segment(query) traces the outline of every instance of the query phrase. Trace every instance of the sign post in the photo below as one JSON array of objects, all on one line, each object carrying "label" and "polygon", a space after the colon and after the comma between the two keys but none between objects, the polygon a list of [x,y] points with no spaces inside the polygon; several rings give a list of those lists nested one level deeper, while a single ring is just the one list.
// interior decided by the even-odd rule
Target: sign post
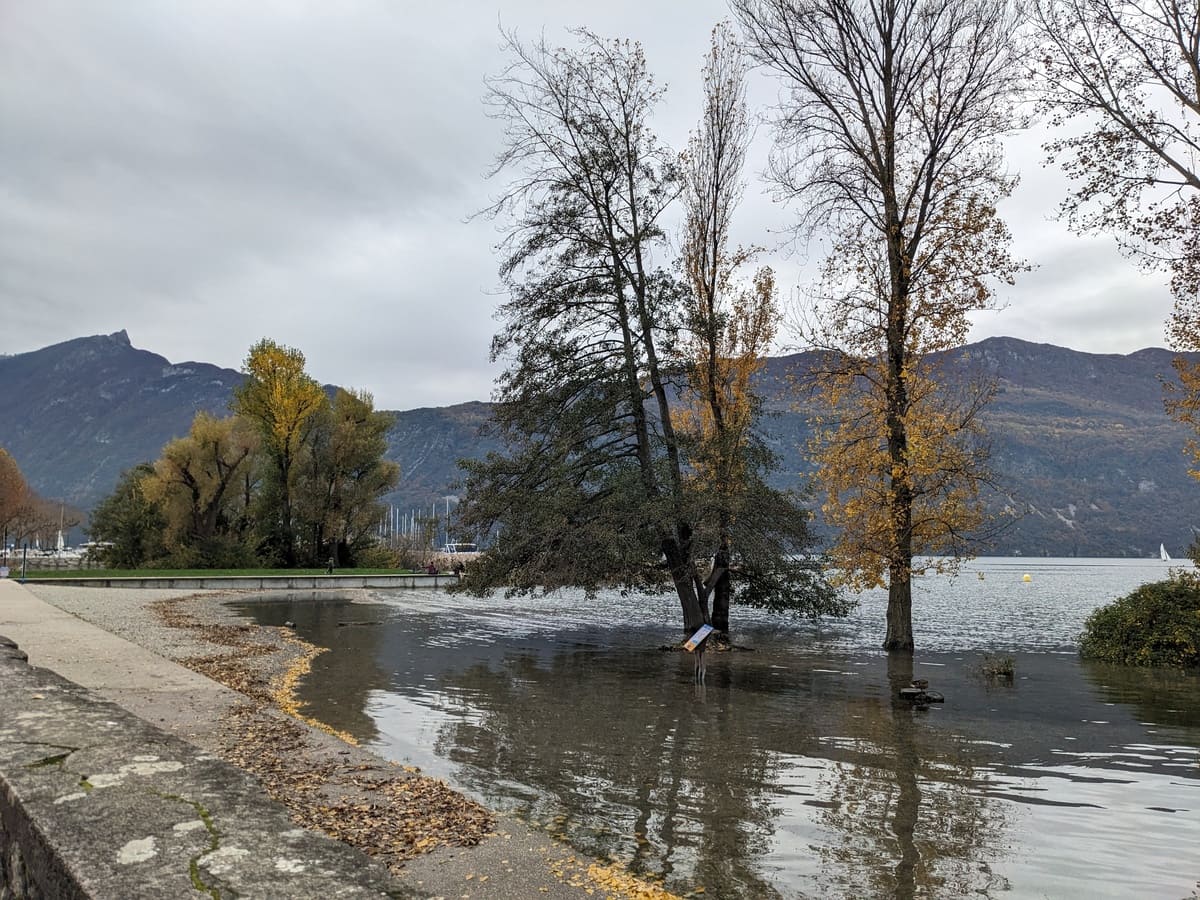
[{"label": "sign post", "polygon": [[714,630],[710,624],[704,624],[685,642],[684,647],[687,651],[695,653],[695,663],[694,678],[699,683],[704,683],[706,671],[704,657],[705,645],[708,637]]}]

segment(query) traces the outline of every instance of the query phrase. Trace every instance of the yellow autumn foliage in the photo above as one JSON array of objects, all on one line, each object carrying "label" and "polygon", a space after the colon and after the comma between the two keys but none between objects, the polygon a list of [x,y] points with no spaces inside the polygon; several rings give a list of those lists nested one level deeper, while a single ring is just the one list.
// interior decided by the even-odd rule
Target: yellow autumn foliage
[{"label": "yellow autumn foliage", "polygon": [[844,414],[827,416],[815,432],[809,449],[819,470],[823,492],[822,513],[839,535],[828,553],[835,568],[835,580],[856,590],[883,586],[903,537],[904,518],[898,514],[898,493],[904,490],[911,499],[911,542],[923,554],[956,556],[962,537],[980,528],[986,521],[977,491],[986,473],[982,433],[974,421],[963,422],[963,407],[947,402],[936,381],[927,375],[910,374],[907,381],[910,403],[900,419],[908,443],[904,461],[891,460],[885,397],[854,386],[866,378],[826,376],[821,385],[832,409]]},{"label": "yellow autumn foliage", "polygon": [[674,418],[677,429],[695,439],[696,451],[692,458],[691,476],[706,490],[718,496],[728,495],[742,480],[744,465],[742,450],[754,420],[755,410],[751,381],[764,364],[765,353],[774,337],[777,314],[773,273],[768,267],[756,272],[751,287],[724,291],[729,307],[723,327],[708,333],[691,333],[686,342],[686,356],[691,361],[688,391]]},{"label": "yellow autumn foliage", "polygon": [[263,435],[267,451],[274,457],[294,459],[302,441],[304,425],[327,404],[328,400],[321,386],[305,372],[305,356],[300,350],[284,346],[265,337],[251,348],[242,368],[250,377],[235,393],[235,408],[239,414],[255,422]]},{"label": "yellow autumn foliage", "polygon": [[167,444],[154,464],[154,472],[142,480],[142,490],[147,500],[161,504],[166,522],[164,542],[169,550],[177,550],[193,541],[212,538],[221,530],[224,523],[237,515],[236,507],[245,499],[238,497],[234,485],[251,463],[257,444],[254,436],[237,417],[218,418],[201,411],[195,417],[188,434]]},{"label": "yellow autumn foliage", "polygon": [[855,590],[884,586],[890,577],[910,578],[913,555],[949,557],[934,567],[953,568],[966,551],[969,538],[988,522],[978,493],[989,478],[986,441],[977,415],[992,396],[993,384],[978,373],[941,372],[934,361],[937,354],[965,341],[970,311],[989,308],[992,293],[982,272],[1010,276],[1021,266],[1006,259],[1006,230],[991,206],[972,199],[948,198],[940,215],[933,218],[940,238],[934,252],[906,262],[907,284],[903,302],[891,295],[883,247],[847,234],[825,266],[826,296],[808,336],[825,353],[813,377],[812,399],[820,413],[809,448],[823,496],[822,513],[839,535],[829,551],[836,581]]}]

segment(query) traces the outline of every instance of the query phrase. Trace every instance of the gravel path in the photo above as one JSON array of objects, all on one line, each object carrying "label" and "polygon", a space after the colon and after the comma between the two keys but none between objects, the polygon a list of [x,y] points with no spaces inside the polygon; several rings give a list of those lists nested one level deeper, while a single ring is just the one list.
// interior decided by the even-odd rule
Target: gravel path
[{"label": "gravel path", "polygon": [[35,597],[99,628],[204,675],[237,692],[202,709],[131,709],[175,733],[186,720],[186,739],[255,774],[274,798],[285,805],[298,823],[323,831],[376,857],[411,886],[427,896],[563,900],[592,897],[668,900],[674,895],[631,876],[618,865],[601,864],[577,854],[516,820],[497,816],[440,781],[423,776],[414,768],[387,762],[304,716],[291,693],[319,649],[306,644],[288,629],[258,626],[231,611],[225,601],[254,597],[254,591],[188,591],[25,584]]},{"label": "gravel path", "polygon": [[26,583],[25,588],[42,600],[105,630],[175,661],[212,652],[207,642],[187,630],[169,627],[150,609],[152,604],[168,600],[190,598],[189,607],[193,614],[207,621],[234,624],[240,621],[222,602],[238,596],[244,592],[140,589],[64,586],[40,583]]}]

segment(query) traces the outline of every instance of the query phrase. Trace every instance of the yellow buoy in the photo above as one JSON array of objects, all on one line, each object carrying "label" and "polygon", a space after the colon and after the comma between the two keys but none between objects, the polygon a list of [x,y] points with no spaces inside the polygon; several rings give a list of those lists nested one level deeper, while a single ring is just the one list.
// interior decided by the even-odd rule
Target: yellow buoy
[{"label": "yellow buoy", "polygon": [[1026,582],[1031,582],[1032,578],[1030,574],[1027,573],[1023,575],[1023,581]]}]

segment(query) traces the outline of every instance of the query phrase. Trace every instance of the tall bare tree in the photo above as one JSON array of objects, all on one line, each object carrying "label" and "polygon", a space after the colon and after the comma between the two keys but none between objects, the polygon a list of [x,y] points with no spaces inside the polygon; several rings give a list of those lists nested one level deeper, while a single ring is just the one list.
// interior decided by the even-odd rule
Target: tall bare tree
[{"label": "tall bare tree", "polygon": [[[1039,0],[1032,9],[1044,44],[1040,54],[1043,104],[1052,112],[1051,124],[1074,131],[1046,145],[1075,183],[1061,210],[1078,231],[1114,233],[1122,249],[1148,268],[1168,271],[1175,304],[1166,331],[1175,350],[1200,351],[1200,5],[1194,0]],[[1200,429],[1200,366],[1181,357],[1174,361],[1182,386],[1168,393],[1167,408],[1181,422]],[[1200,467],[1200,444],[1192,440],[1188,449]]]},{"label": "tall bare tree", "polygon": [[753,258],[755,250],[731,246],[732,218],[745,190],[743,170],[752,132],[747,110],[745,80],[749,64],[730,25],[722,22],[715,27],[703,71],[704,101],[700,123],[683,156],[682,177],[685,218],[682,240],[682,265],[688,290],[683,318],[688,339],[684,343],[690,393],[679,418],[682,430],[694,440],[691,471],[715,519],[717,547],[709,580],[712,590],[711,623],[719,639],[727,637],[732,589],[732,530],[745,499],[746,474],[752,465],[747,457],[762,451],[752,430],[761,406],[750,381],[761,368],[774,335],[778,313],[773,273],[767,268],[758,269],[748,285],[738,272]]},{"label": "tall bare tree", "polygon": [[993,305],[993,279],[1010,280],[1019,266],[1008,253],[1009,235],[995,208],[1014,184],[1003,168],[998,139],[1017,123],[1014,106],[1021,79],[1015,12],[1006,0],[732,0],[754,57],[780,77],[785,93],[778,110],[772,173],[781,195],[801,205],[800,232],[829,235],[831,247],[804,339],[827,352],[817,392],[827,411],[819,473],[827,490],[826,513],[844,527],[832,553],[851,586],[887,582],[889,594],[885,650],[913,649],[911,579],[914,554],[961,551],[963,532],[975,523],[981,454],[976,438],[978,399],[954,397],[927,362],[930,354],[963,341],[969,313]]}]

